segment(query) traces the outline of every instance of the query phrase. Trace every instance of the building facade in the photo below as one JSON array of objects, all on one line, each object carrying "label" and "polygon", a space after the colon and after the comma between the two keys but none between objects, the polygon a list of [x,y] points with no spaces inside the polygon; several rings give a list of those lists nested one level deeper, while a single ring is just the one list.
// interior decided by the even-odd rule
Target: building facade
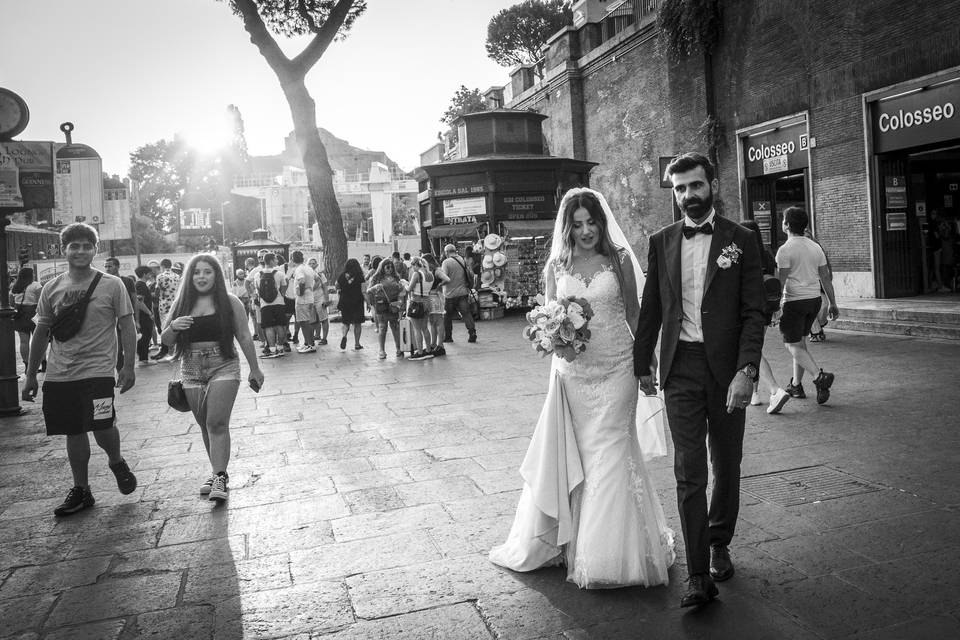
[{"label": "building facade", "polygon": [[[513,69],[507,91],[506,107],[535,110],[549,116],[543,127],[550,153],[598,162],[590,183],[606,194],[644,263],[648,235],[676,218],[670,192],[661,182],[664,160],[682,151],[708,149],[708,137],[716,141],[722,211],[728,218],[757,220],[772,251],[784,240],[780,225],[785,207],[803,204],[811,215],[813,231],[830,256],[840,297],[897,297],[921,294],[929,287],[931,259],[927,230],[934,215],[949,222],[956,238],[960,207],[960,52],[959,1],[905,3],[888,0],[842,3],[825,0],[748,0],[722,3],[720,38],[708,68],[702,54],[675,63],[665,55],[656,21],[660,0],[582,1],[574,4],[575,24],[556,34],[544,49],[540,78],[530,67]],[[715,120],[708,119],[708,103],[713,105]]]}]

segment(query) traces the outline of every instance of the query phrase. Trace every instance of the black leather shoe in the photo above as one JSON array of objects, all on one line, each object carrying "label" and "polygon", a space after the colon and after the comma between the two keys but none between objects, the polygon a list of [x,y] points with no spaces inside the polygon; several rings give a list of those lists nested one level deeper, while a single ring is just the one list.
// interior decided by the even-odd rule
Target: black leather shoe
[{"label": "black leather shoe", "polygon": [[710,575],[713,580],[717,582],[722,582],[731,578],[734,574],[735,570],[730,557],[728,547],[724,545],[713,545],[710,549]]},{"label": "black leather shoe", "polygon": [[687,590],[681,598],[681,607],[688,607],[697,606],[709,603],[717,597],[719,592],[713,580],[706,574],[697,574],[689,577],[687,581]]}]

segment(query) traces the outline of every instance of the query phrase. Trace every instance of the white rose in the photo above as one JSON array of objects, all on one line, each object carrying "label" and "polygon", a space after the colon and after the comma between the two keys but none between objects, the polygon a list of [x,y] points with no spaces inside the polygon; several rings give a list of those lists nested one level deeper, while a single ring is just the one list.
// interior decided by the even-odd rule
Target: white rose
[{"label": "white rose", "polygon": [[717,258],[717,265],[722,269],[727,269],[732,266],[732,262],[730,258],[726,256],[722,255]]},{"label": "white rose", "polygon": [[586,321],[584,317],[579,313],[568,313],[568,317],[572,324],[574,329],[580,329],[584,325]]},{"label": "white rose", "polygon": [[551,338],[545,336],[540,339],[540,346],[543,350],[548,352],[552,352],[553,348],[553,344]]}]

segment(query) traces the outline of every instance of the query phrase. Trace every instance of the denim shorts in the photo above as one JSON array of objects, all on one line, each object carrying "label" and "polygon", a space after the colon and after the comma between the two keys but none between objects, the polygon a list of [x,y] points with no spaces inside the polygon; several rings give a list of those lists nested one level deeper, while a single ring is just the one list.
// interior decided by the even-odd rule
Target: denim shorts
[{"label": "denim shorts", "polygon": [[222,355],[218,342],[196,342],[189,345],[182,353],[180,359],[180,370],[184,388],[196,388],[205,386],[216,380],[233,380],[238,382],[242,379],[238,357],[227,358]]}]

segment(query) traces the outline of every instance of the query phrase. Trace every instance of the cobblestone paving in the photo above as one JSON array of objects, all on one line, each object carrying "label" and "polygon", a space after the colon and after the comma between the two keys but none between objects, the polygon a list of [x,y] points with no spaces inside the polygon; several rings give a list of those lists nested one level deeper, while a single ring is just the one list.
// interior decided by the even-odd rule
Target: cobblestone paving
[{"label": "cobblestone paving", "polygon": [[[882,486],[880,491],[786,508],[743,494],[740,524],[732,551],[738,574],[722,586],[720,602],[697,612],[677,608],[685,572],[682,547],[668,587],[587,592],[566,583],[560,568],[518,575],[489,564],[485,552],[506,535],[521,485],[517,471],[545,391],[549,363],[529,353],[520,336],[519,317],[480,324],[480,343],[468,345],[460,325],[446,358],[417,362],[377,361],[372,332],[365,327],[365,351],[339,351],[335,340],[315,354],[265,361],[266,384],[259,396],[243,388],[232,421],[231,493],[228,504],[219,508],[196,493],[208,469],[198,431],[190,416],[167,409],[163,398],[171,365],[140,368],[137,386],[117,402],[125,456],[140,480],[136,493],[121,497],[97,447],[90,464],[96,507],[66,519],[51,516],[70,484],[63,440],[45,438],[38,406],[22,417],[0,420],[0,637],[21,639],[235,638],[358,639],[378,638],[509,639],[656,638],[943,638],[960,636],[958,436],[960,344],[833,332],[814,352],[838,376],[830,405],[791,400],[778,418],[752,407],[748,414],[744,476],[820,464]],[[679,532],[671,457],[653,462],[652,471],[671,526]],[[783,348],[771,334],[766,350],[778,373],[787,371]]]}]

